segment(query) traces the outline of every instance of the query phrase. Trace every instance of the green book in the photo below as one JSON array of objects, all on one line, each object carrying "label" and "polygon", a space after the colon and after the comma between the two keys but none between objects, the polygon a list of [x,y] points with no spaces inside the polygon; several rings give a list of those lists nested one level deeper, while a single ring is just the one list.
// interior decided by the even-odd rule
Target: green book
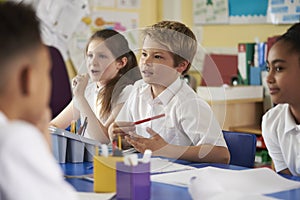
[{"label": "green book", "polygon": [[254,51],[255,43],[239,43],[238,46],[238,73],[239,83],[245,85],[249,85],[250,79],[250,67],[253,66],[254,60]]}]

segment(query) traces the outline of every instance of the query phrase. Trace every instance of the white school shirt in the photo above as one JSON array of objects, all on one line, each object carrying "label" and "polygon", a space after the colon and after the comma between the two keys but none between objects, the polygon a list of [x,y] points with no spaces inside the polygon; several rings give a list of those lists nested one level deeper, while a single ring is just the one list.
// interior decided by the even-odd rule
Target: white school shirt
[{"label": "white school shirt", "polygon": [[[97,88],[97,84],[94,82],[89,82],[89,83],[86,88],[85,93],[85,97],[90,107],[95,114],[98,120],[103,124],[105,124],[107,119],[101,118],[100,119],[99,113],[101,109],[101,105],[98,105],[97,107],[97,100],[98,94],[101,88]],[[119,104],[124,103],[127,99],[131,91],[132,91],[133,85],[127,85],[122,91],[114,105],[112,105],[112,108]],[[80,119],[82,125],[84,123],[85,115],[81,114],[80,115]],[[85,137],[90,138],[91,138],[87,130],[84,134]],[[75,100],[74,106],[80,111],[76,102]]]},{"label": "white school shirt", "polygon": [[296,176],[300,176],[300,125],[297,125],[293,117],[290,112],[288,104],[279,104],[271,109],[263,116],[262,125],[262,133],[266,146],[274,164],[277,172],[281,171],[288,168],[292,174]]},{"label": "white school shirt", "polygon": [[160,134],[165,141],[171,144],[185,146],[190,146],[204,144],[210,144],[227,147],[220,127],[218,121],[216,120],[212,111],[208,104],[203,100],[187,85],[185,81],[178,78],[157,97],[153,99],[150,85],[141,80],[137,81],[134,85],[133,91],[117,116],[116,121],[136,121],[164,113],[167,116],[137,125],[136,126],[136,133],[144,137],[149,137],[149,135],[146,131],[146,127],[150,127],[156,132]]},{"label": "white school shirt", "polygon": [[48,145],[39,130],[30,124],[24,121],[8,121],[3,113],[0,110],[0,194],[0,199],[4,200],[73,200],[78,199],[74,190],[64,179],[62,172],[52,155]]}]

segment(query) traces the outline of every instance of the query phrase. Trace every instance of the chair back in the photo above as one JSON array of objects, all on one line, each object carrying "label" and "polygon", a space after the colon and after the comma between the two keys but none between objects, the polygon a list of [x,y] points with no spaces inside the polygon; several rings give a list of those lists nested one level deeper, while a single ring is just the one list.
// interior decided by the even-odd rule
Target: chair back
[{"label": "chair back", "polygon": [[231,158],[230,160],[230,164],[242,166],[252,168],[254,167],[255,156],[256,150],[256,135],[248,133],[235,132],[231,131],[224,131],[223,129],[223,134],[230,153]]},{"label": "chair back", "polygon": [[51,75],[52,85],[51,97],[50,102],[50,106],[52,113],[52,118],[53,118],[59,114],[68,104],[72,99],[72,94],[70,82],[65,62],[59,50],[54,47],[48,45],[49,49],[52,63]]}]

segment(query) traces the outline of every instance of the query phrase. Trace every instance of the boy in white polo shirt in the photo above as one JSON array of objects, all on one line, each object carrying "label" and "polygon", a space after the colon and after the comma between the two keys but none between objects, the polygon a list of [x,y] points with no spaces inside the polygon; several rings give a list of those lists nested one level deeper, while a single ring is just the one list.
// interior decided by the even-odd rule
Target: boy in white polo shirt
[{"label": "boy in white polo shirt", "polygon": [[48,125],[51,115],[49,107],[49,99],[51,87],[50,72],[51,66],[48,49],[41,41],[39,26],[39,22],[32,8],[21,3],[17,4],[9,1],[0,3],[0,109],[0,200],[18,200],[22,199],[31,200],[72,200],[76,199],[76,194],[72,188],[64,179],[63,175],[50,150],[50,135],[48,131]]},{"label": "boy in white polo shirt", "polygon": [[276,172],[280,173],[289,174],[296,176],[300,176],[300,95],[299,91],[300,79],[300,22],[292,26],[286,33],[279,37],[276,43],[271,48],[268,55],[267,64],[268,75],[266,79],[272,100],[277,105],[271,109],[263,116],[262,127],[262,133],[266,146],[274,164]]},{"label": "boy in white polo shirt", "polygon": [[[120,134],[126,134],[125,140],[139,151],[143,152],[147,149],[151,149],[154,155],[197,162],[205,162],[228,163],[230,156],[219,125],[209,105],[204,101],[187,85],[185,81],[180,79],[180,76],[185,74],[189,70],[192,61],[197,49],[197,41],[192,31],[182,23],[170,21],[163,21],[143,30],[144,38],[139,66],[143,79],[135,83],[134,89],[115,121],[109,128],[111,139]],[[158,115],[165,114],[163,117],[139,124],[135,124],[136,121]]]}]

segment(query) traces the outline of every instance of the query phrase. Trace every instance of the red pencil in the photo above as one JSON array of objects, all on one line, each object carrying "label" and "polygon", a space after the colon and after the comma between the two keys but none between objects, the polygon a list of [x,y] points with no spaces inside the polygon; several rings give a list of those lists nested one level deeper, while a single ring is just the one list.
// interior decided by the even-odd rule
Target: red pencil
[{"label": "red pencil", "polygon": [[162,114],[148,118],[144,119],[134,122],[135,126],[136,125],[146,122],[156,119],[160,118],[165,116],[165,114]]}]

